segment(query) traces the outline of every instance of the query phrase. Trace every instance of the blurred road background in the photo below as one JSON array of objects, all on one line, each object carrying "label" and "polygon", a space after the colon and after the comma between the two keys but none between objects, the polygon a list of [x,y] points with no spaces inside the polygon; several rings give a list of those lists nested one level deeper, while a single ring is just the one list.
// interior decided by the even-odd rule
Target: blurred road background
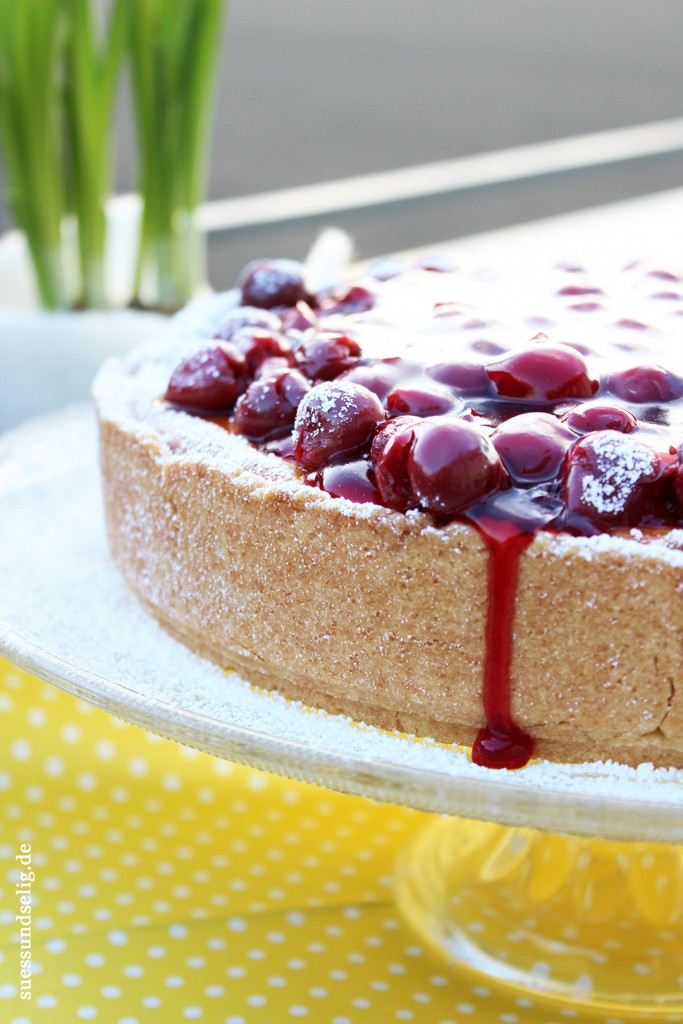
[{"label": "blurred road background", "polygon": [[[683,116],[683,3],[676,0],[419,0],[232,0],[224,33],[208,196],[218,199],[354,176]],[[353,235],[359,258],[435,242],[531,219],[683,185],[683,150],[671,154],[654,156],[359,210],[214,233],[210,244],[210,276],[214,287],[230,286],[242,264],[256,255],[303,256],[320,227],[334,222]],[[125,108],[121,117],[117,190],[134,189],[136,173],[130,158],[130,132]],[[9,226],[9,215],[0,210],[0,229]]]}]

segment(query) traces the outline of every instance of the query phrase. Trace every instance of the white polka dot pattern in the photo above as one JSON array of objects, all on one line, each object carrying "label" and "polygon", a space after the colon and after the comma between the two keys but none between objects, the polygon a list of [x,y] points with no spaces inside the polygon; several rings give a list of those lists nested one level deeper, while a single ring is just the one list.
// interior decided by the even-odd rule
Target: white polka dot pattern
[{"label": "white polka dot pattern", "polygon": [[[0,768],[0,1020],[18,1024],[96,1020],[108,1024],[146,1024],[159,1021],[202,1021],[208,1024],[277,1024],[300,1020],[315,1024],[412,1021],[421,1024],[562,1024],[570,1019],[585,1024],[594,1018],[496,991],[466,973],[452,971],[418,943],[396,914],[391,891],[393,863],[399,849],[426,820],[423,814],[336,794],[251,771],[178,746],[120,722],[0,661],[0,711],[7,752]],[[28,844],[33,872],[30,1000],[22,998],[15,890],[20,876],[16,854]]]}]

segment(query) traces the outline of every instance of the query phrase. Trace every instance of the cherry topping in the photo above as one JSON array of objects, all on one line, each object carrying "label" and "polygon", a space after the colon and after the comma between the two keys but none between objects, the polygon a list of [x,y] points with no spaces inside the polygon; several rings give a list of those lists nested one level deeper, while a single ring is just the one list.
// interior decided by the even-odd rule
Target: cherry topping
[{"label": "cherry topping", "polygon": [[631,433],[637,428],[638,422],[635,416],[628,411],[615,405],[597,402],[593,404],[583,404],[574,408],[562,417],[564,422],[576,433],[584,434],[599,430],[614,430],[623,433]]},{"label": "cherry topping", "polygon": [[319,384],[306,394],[299,405],[294,427],[294,457],[298,464],[307,469],[319,469],[336,457],[360,451],[364,446],[368,445],[377,426],[385,421],[385,412],[377,396],[360,385],[345,380]]},{"label": "cherry topping", "polygon": [[395,389],[388,395],[386,402],[388,411],[392,413],[406,414],[421,417],[427,417],[446,413],[452,411],[455,405],[454,398],[446,393],[415,386],[417,387],[403,387]]},{"label": "cherry topping", "polygon": [[657,500],[655,484],[665,475],[673,473],[677,457],[659,455],[650,448],[627,435],[609,430],[589,434],[577,441],[568,452],[564,468],[563,498],[568,512],[567,524],[582,533],[603,529],[638,525]]},{"label": "cherry topping", "polygon": [[398,432],[419,422],[419,417],[415,416],[399,416],[395,418],[387,421],[378,428],[373,438],[371,446],[370,455],[373,464],[376,464],[381,453],[388,443],[391,438]]},{"label": "cherry topping", "polygon": [[498,394],[503,397],[545,402],[567,398],[590,398],[598,391],[599,381],[591,375],[584,358],[576,351],[566,346],[541,343],[534,347],[506,355],[488,365],[486,371]]},{"label": "cherry topping", "polygon": [[293,359],[291,348],[285,337],[277,332],[255,329],[245,329],[234,335],[233,343],[246,360],[248,367],[252,374],[256,372],[266,360],[273,358],[282,358],[291,363]]},{"label": "cherry topping", "polygon": [[480,730],[472,747],[472,760],[474,764],[491,769],[507,769],[512,770],[524,767],[529,761],[533,753],[533,740],[518,727],[512,725],[505,729],[497,729],[487,726]]},{"label": "cherry topping", "polygon": [[297,303],[295,307],[282,310],[281,314],[282,328],[285,332],[296,331],[300,332],[316,328],[319,322],[319,320],[316,314],[307,303],[302,300]]},{"label": "cherry topping", "polygon": [[252,441],[265,441],[288,433],[294,423],[298,406],[306,393],[310,390],[311,385],[297,370],[286,370],[253,381],[238,401],[235,410],[235,425],[238,431]]},{"label": "cherry topping", "polygon": [[321,315],[340,314],[350,315],[369,311],[375,305],[375,293],[363,285],[353,285],[344,292],[327,297],[320,304]]},{"label": "cherry topping", "polygon": [[214,413],[230,411],[246,385],[247,365],[244,357],[235,346],[227,342],[220,341],[203,348],[184,359],[173,371],[164,396],[168,401],[189,411]]},{"label": "cherry topping", "polygon": [[507,484],[507,476],[495,449],[486,435],[475,426],[453,416],[438,416],[418,421],[415,425],[396,432],[379,454],[376,465],[377,484],[384,500],[395,507],[417,507],[441,516],[452,516],[468,506],[485,498]]},{"label": "cherry topping", "polygon": [[567,285],[558,290],[557,294],[561,296],[581,296],[594,294],[603,294],[602,289],[596,287],[573,285]]},{"label": "cherry topping", "polygon": [[339,497],[358,503],[381,503],[381,497],[372,477],[372,468],[366,460],[358,460],[351,462],[327,466],[320,472],[320,482],[323,490],[335,497]]},{"label": "cherry topping", "polygon": [[433,417],[417,424],[414,429],[415,439],[408,460],[408,472],[412,489],[422,509],[441,515],[451,516],[507,485],[507,476],[496,451],[487,435],[472,424],[452,417]]},{"label": "cherry topping", "polygon": [[288,259],[278,259],[268,260],[261,259],[250,262],[241,272],[238,282],[241,292],[243,304],[265,309],[281,306],[295,306],[300,301],[306,301],[308,297],[304,282],[304,269],[302,264],[297,261]]},{"label": "cherry topping", "polygon": [[434,365],[427,370],[428,375],[435,380],[459,391],[465,394],[472,394],[486,395],[490,390],[490,385],[484,365],[475,362],[456,361]]},{"label": "cherry topping", "polygon": [[601,303],[596,301],[585,301],[572,304],[569,308],[575,311],[585,313],[596,312],[602,309],[603,307]]},{"label": "cherry topping", "polygon": [[541,412],[532,412],[515,416],[500,424],[491,435],[491,440],[513,482],[519,486],[527,486],[552,480],[557,476],[566,452],[571,443],[575,441],[575,435],[553,415]]},{"label": "cherry topping", "polygon": [[257,328],[265,331],[276,332],[280,331],[282,325],[280,317],[271,311],[251,306],[239,306],[229,312],[216,333],[216,338],[224,340],[231,340],[237,334],[241,332],[246,328]]},{"label": "cherry topping", "polygon": [[670,271],[658,269],[647,271],[647,276],[663,280],[674,282],[678,282],[682,279]]},{"label": "cherry topping", "polygon": [[415,507],[416,503],[408,473],[408,460],[415,438],[414,429],[421,421],[415,417],[399,417],[394,421],[390,421],[376,433],[371,452],[375,467],[376,480],[383,504],[398,511],[405,511],[410,507]]},{"label": "cherry topping", "polygon": [[320,334],[305,339],[295,351],[295,360],[299,369],[310,378],[314,380],[332,380],[356,364],[361,354],[360,346],[352,338],[340,333]]},{"label": "cherry topping", "polygon": [[632,367],[614,374],[609,379],[608,384],[609,390],[624,400],[636,403],[655,403],[680,398],[683,394],[683,380],[660,366],[655,365]]},{"label": "cherry topping", "polygon": [[339,379],[363,385],[378,396],[383,403],[391,391],[395,388],[397,381],[403,374],[407,365],[400,359],[388,359],[367,365],[357,364],[342,375]]}]

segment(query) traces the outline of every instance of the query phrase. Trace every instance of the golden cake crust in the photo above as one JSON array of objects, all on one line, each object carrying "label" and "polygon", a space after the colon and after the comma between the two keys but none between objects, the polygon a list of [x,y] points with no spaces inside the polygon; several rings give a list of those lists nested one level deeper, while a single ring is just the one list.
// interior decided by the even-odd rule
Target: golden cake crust
[{"label": "golden cake crust", "polygon": [[[482,672],[485,650],[488,550],[476,529],[461,522],[437,529],[429,516],[349,503],[302,484],[291,464],[256,450],[220,426],[156,404],[161,369],[143,381],[149,358],[142,354],[136,362],[106,364],[96,384],[107,529],[113,558],[127,582],[166,627],[197,651],[252,682],[303,702],[384,727],[470,746],[483,723]],[[513,720],[534,738],[536,755],[570,761],[613,759],[623,763],[683,766],[683,715],[679,682],[683,680],[683,556],[673,533],[582,538],[540,533],[521,557],[515,619],[511,686]]]}]

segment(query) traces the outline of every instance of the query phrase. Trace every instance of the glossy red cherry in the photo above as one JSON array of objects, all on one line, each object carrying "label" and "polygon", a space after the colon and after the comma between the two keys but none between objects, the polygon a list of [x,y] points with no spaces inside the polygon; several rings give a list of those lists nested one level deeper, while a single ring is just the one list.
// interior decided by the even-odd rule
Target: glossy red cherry
[{"label": "glossy red cherry", "polygon": [[377,485],[383,504],[398,511],[404,512],[410,507],[416,507],[417,502],[412,490],[408,472],[408,460],[414,441],[414,426],[421,422],[417,417],[400,417],[388,423],[378,430],[373,441],[372,456],[374,462]]},{"label": "glossy red cherry", "polygon": [[567,450],[576,439],[575,434],[554,416],[543,412],[531,412],[514,416],[500,424],[491,435],[491,441],[514,483],[520,486],[527,486],[556,479]]},{"label": "glossy red cherry", "polygon": [[674,471],[676,457],[660,455],[628,435],[609,430],[589,434],[577,441],[568,452],[563,471],[564,483],[562,496],[568,512],[568,524],[579,532],[590,532],[592,528],[603,529],[638,526],[657,497],[655,485],[664,476]]},{"label": "glossy red cherry", "polygon": [[227,342],[218,342],[206,346],[184,359],[174,370],[164,396],[168,401],[189,411],[213,413],[230,411],[246,386],[248,369],[244,357],[235,346]]},{"label": "glossy red cherry", "polygon": [[381,504],[381,496],[372,478],[372,468],[366,460],[357,460],[351,462],[328,466],[321,471],[319,481],[321,488],[333,496],[359,503],[368,503]]},{"label": "glossy red cherry", "polygon": [[244,357],[252,374],[269,358],[284,358],[290,363],[294,360],[291,348],[286,338],[278,332],[249,328],[241,331],[233,336],[233,344]]},{"label": "glossy red cherry", "polygon": [[394,389],[387,397],[386,402],[388,411],[393,414],[413,415],[419,417],[426,417],[445,414],[454,410],[456,402],[452,396],[444,392],[418,386],[410,387],[406,386]]},{"label": "glossy red cherry", "polygon": [[253,328],[269,332],[280,332],[282,325],[281,318],[271,311],[251,306],[239,306],[229,312],[225,317],[215,335],[216,339],[232,340],[234,336],[244,330]]},{"label": "glossy red cherry", "polygon": [[486,372],[500,397],[546,402],[570,398],[590,398],[598,391],[599,381],[591,374],[583,357],[573,349],[563,345],[540,343],[533,347],[505,355],[487,366]]},{"label": "glossy red cherry", "polygon": [[484,365],[475,362],[455,361],[446,363],[441,363],[428,368],[427,373],[431,378],[464,394],[471,395],[477,394],[483,396],[490,393],[491,387]]},{"label": "glossy red cherry", "polygon": [[396,431],[379,453],[376,464],[376,475],[378,487],[385,503],[402,511],[417,507],[441,516],[452,516],[471,505],[484,499],[507,485],[507,475],[498,455],[487,436],[474,425],[452,416],[442,416],[422,420]]},{"label": "glossy red cherry", "polygon": [[413,428],[415,438],[409,454],[407,466],[411,489],[421,509],[445,516],[452,516],[471,505],[484,499],[507,485],[507,475],[499,457],[488,436],[474,425],[450,416],[426,418]]},{"label": "glossy red cherry", "polygon": [[635,416],[628,411],[618,406],[607,403],[580,404],[561,418],[576,433],[584,434],[599,430],[614,430],[623,433],[631,433],[637,428],[638,422]]},{"label": "glossy red cherry", "polygon": [[305,339],[295,351],[295,361],[298,368],[312,380],[332,380],[356,364],[361,356],[361,348],[355,340],[341,333],[322,333]]},{"label": "glossy red cherry", "polygon": [[264,309],[269,309],[280,306],[295,306],[300,301],[306,301],[308,297],[304,281],[304,269],[302,264],[297,261],[288,259],[277,259],[269,260],[259,259],[251,262],[243,269],[238,280],[243,305],[253,306]]},{"label": "glossy red cherry", "polygon": [[636,403],[655,403],[669,401],[680,398],[683,394],[683,380],[662,367],[657,365],[637,366],[615,373],[609,378],[608,385],[609,390],[625,401]]},{"label": "glossy red cherry", "polygon": [[297,370],[286,370],[257,380],[250,384],[246,391],[239,399],[235,408],[235,425],[238,431],[250,440],[259,442],[276,438],[289,432],[294,423],[298,406],[306,393],[310,390],[310,383]]},{"label": "glossy red cherry", "polygon": [[357,452],[369,445],[375,430],[385,419],[385,412],[377,396],[362,386],[345,381],[324,382],[312,388],[301,401],[296,417],[293,434],[295,459],[304,469],[318,470],[338,456]]},{"label": "glossy red cherry", "polygon": [[370,453],[371,461],[376,464],[381,453],[393,436],[400,431],[412,426],[420,421],[418,416],[399,416],[392,419],[388,420],[377,429],[372,441]]},{"label": "glossy red cherry", "polygon": [[383,403],[391,391],[396,387],[397,383],[407,373],[407,365],[401,359],[388,359],[366,365],[358,363],[349,370],[344,372],[338,379],[360,384],[378,396]]}]

